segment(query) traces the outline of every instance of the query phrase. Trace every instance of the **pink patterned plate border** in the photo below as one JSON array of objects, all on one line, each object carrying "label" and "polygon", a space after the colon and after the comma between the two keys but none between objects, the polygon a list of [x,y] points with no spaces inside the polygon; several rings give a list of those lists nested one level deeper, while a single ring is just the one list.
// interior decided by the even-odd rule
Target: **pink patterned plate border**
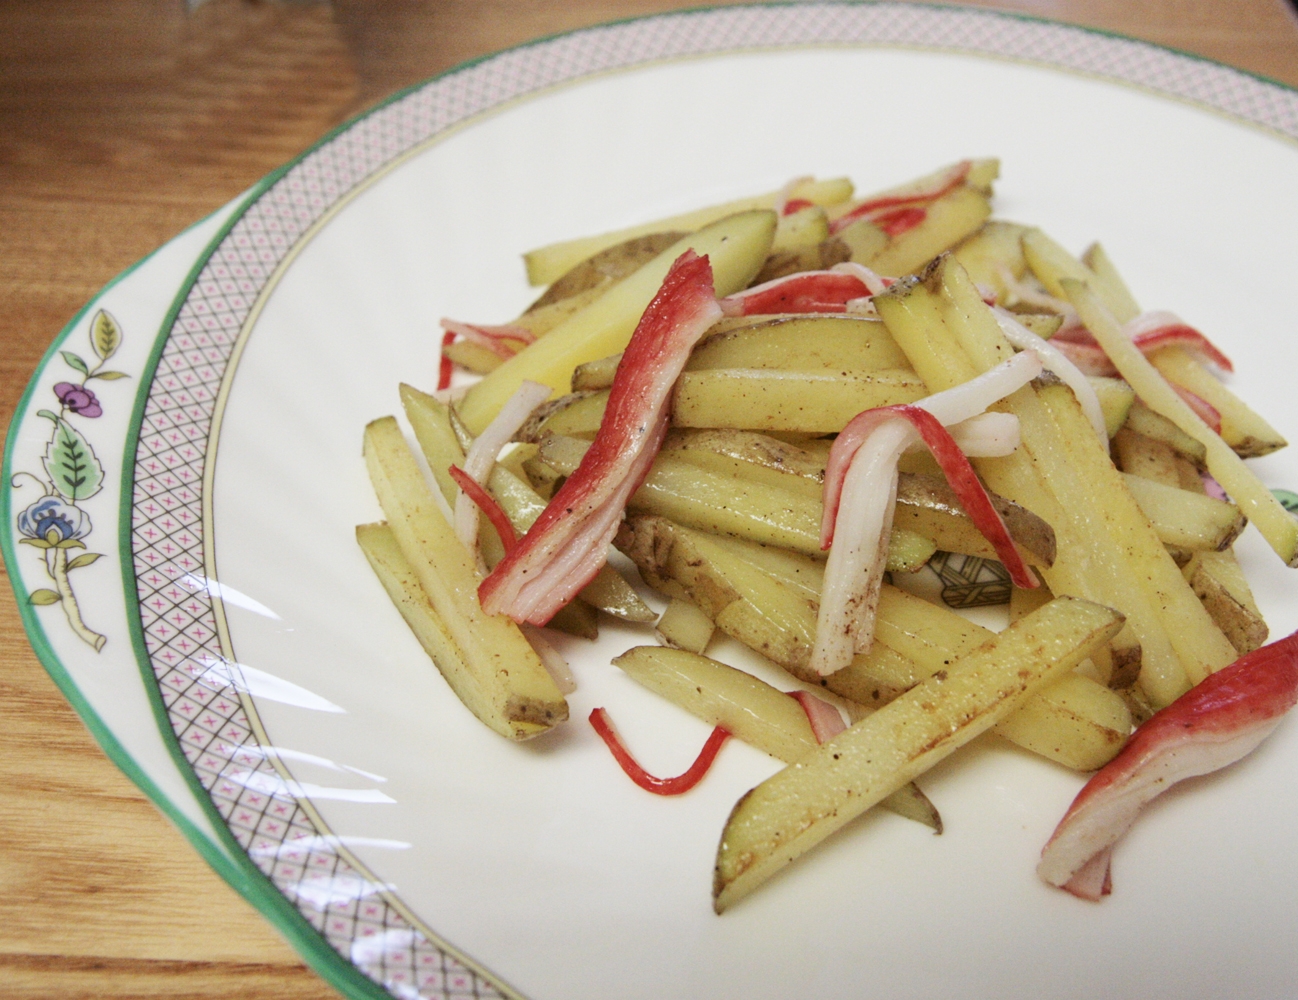
[{"label": "pink patterned plate border", "polygon": [[273,886],[279,901],[254,900],[273,920],[310,924],[323,944],[307,956],[339,988],[350,994],[435,999],[520,995],[423,924],[339,843],[269,754],[221,623],[219,601],[205,581],[217,576],[203,498],[209,494],[222,388],[234,377],[239,345],[255,325],[256,307],[296,251],[339,205],[401,159],[455,126],[521,97],[600,73],[681,58],[746,50],[817,46],[902,46],[1031,62],[1121,82],[1209,108],[1292,139],[1298,137],[1298,93],[1234,70],[1128,39],[990,12],[908,4],[805,3],[682,12],[580,31],[517,48],[453,70],[395,98],[336,133],[270,179],[214,244],[190,286],[183,291],[157,343],[127,476],[131,517],[129,544],[143,659],[157,686],[167,723],[200,789],[249,863]]}]

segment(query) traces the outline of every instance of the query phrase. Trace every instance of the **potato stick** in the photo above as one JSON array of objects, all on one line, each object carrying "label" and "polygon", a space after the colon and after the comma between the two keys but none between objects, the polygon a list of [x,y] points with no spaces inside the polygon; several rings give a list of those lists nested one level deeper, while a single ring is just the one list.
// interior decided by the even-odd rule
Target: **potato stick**
[{"label": "potato stick", "polygon": [[442,620],[432,605],[387,525],[383,524],[359,525],[355,531],[358,542],[383,586],[412,631],[459,699],[474,715],[495,731],[511,739],[525,739],[545,731],[549,725],[516,718],[507,710],[512,694],[499,675],[485,674],[469,667]]},{"label": "potato stick", "polygon": [[708,335],[693,351],[686,370],[753,368],[798,371],[823,371],[857,372],[909,367],[909,363],[880,320],[854,316],[822,315],[778,316]]},{"label": "potato stick", "polygon": [[728,427],[818,434],[839,432],[854,416],[866,409],[915,401],[929,394],[923,383],[909,367],[865,372],[841,371],[795,371],[756,369],[720,369],[683,372],[678,382],[672,416],[674,427]]},{"label": "potato stick", "polygon": [[[1023,446],[1012,456],[974,461],[992,489],[1019,502],[1045,518],[1056,531],[1056,562],[1042,573],[1054,593],[1081,596],[1117,607],[1128,617],[1122,643],[1129,648],[1133,636],[1141,646],[1142,683],[1153,700],[1166,705],[1190,686],[1187,669],[1169,632],[1182,626],[1160,615],[1160,598],[1179,589],[1178,602],[1184,605],[1188,590],[1161,567],[1159,587],[1145,586],[1144,575],[1133,570],[1133,554],[1122,541],[1140,537],[1139,558],[1170,561],[1150,530],[1130,521],[1113,524],[1097,510],[1095,482],[1110,482],[1115,473],[1105,457],[1106,478],[1098,480],[1080,473],[1073,450],[1077,427],[1062,428],[1035,388],[1027,387],[1007,399],[1002,408],[1019,416]],[[911,342],[925,339],[928,323],[943,310],[934,299],[959,296],[967,313],[984,307],[967,281],[954,280],[944,272],[959,266],[948,258],[934,263],[917,281],[903,288],[896,286],[875,301],[901,347],[910,355]],[[986,324],[959,324],[961,362],[920,349],[925,364],[916,363],[917,371],[935,391],[961,380],[971,360],[982,370],[999,356],[997,345],[1004,340]],[[1214,662],[1220,637],[1212,637],[1211,622],[1197,622],[1206,629],[1207,662]],[[892,298],[931,300],[928,305],[905,309]],[[1196,655],[1187,657],[1191,665],[1206,662]]]},{"label": "potato stick", "polygon": [[611,387],[617,368],[623,354],[619,353],[577,366],[574,370],[571,382],[571,391],[575,394],[581,392],[603,390]]},{"label": "potato stick", "polygon": [[457,696],[473,714],[504,735],[512,737],[515,725],[497,716],[494,703],[499,699],[481,689],[480,677],[467,668],[462,655],[426,596],[386,523],[357,525],[355,538],[398,610]]},{"label": "potato stick", "polygon": [[780,214],[775,235],[770,251],[771,255],[795,252],[817,246],[830,236],[828,219],[824,207],[813,204],[788,214]]},{"label": "potato stick", "polygon": [[[1192,684],[1197,684],[1211,672],[1230,664],[1236,657],[1235,651],[1204,610],[1154,532],[1151,525],[1125,487],[1125,481],[1094,441],[1081,434],[1087,425],[1074,396],[1066,387],[1056,386],[1042,390],[1041,397],[1060,426],[1060,437],[1077,472],[1091,485],[1092,501],[1125,555],[1126,565],[1153,598],[1156,612]],[[1157,696],[1143,680],[1142,685],[1151,696]]]},{"label": "potato stick", "polygon": [[1206,463],[1206,448],[1203,443],[1186,433],[1165,417],[1152,410],[1138,397],[1133,403],[1123,427],[1166,444],[1178,455],[1200,467]]},{"label": "potato stick", "polygon": [[[484,615],[475,593],[480,580],[471,554],[459,540],[436,503],[394,418],[385,417],[368,424],[365,433],[365,458],[370,477],[392,531],[404,555],[469,668],[483,679],[503,675],[505,684],[498,709],[510,723],[524,722],[547,728],[567,718],[567,704],[530,644],[509,618]],[[519,740],[536,732],[516,730],[509,735]]]},{"label": "potato stick", "polygon": [[1127,427],[1122,427],[1113,438],[1113,457],[1124,473],[1172,487],[1181,487],[1181,480],[1177,453],[1165,442],[1151,438]]},{"label": "potato stick", "polygon": [[441,493],[449,507],[453,510],[459,490],[448,470],[451,465],[464,466],[465,453],[452,427],[448,407],[434,397],[403,383],[398,389],[405,413]]},{"label": "potato stick", "polygon": [[682,230],[664,230],[618,242],[588,257],[567,270],[514,322],[527,328],[538,336],[554,326],[558,320],[592,301],[619,280],[629,275],[675,243],[687,233]]},{"label": "potato stick", "polygon": [[1241,656],[1266,643],[1269,630],[1257,607],[1251,591],[1233,551],[1197,553],[1194,559],[1183,570],[1192,588],[1209,614],[1221,629]]},{"label": "potato stick", "polygon": [[742,741],[780,760],[790,762],[804,757],[818,746],[806,713],[795,699],[751,674],[695,653],[684,650],[650,646],[637,646],[614,658],[612,662],[638,683],[671,701],[713,726],[721,726]]},{"label": "potato stick", "polygon": [[1106,430],[1109,437],[1113,438],[1125,423],[1135,402],[1135,393],[1125,381],[1115,378],[1094,376],[1087,378],[1097,395],[1105,420]]},{"label": "potato stick", "polygon": [[931,259],[978,230],[991,214],[991,205],[985,195],[968,187],[960,187],[929,205],[924,220],[913,228],[892,239],[882,252],[867,259],[859,259],[855,253],[852,259],[884,275],[897,276],[912,273]]},{"label": "potato stick", "polygon": [[1068,673],[1043,687],[994,728],[996,733],[1023,748],[1048,758],[1060,760],[1062,746],[1072,748],[1066,764],[1076,770],[1086,772],[1097,770],[1114,757],[1123,746],[1133,727],[1131,712],[1120,696],[1079,673]]},{"label": "potato stick", "polygon": [[1023,236],[1023,250],[1030,269],[1051,295],[1063,301],[1068,300],[1061,283],[1067,279],[1082,281],[1094,288],[1111,312],[1121,317],[1120,322],[1126,322],[1138,315],[1141,310],[1101,250],[1098,258],[1107,269],[1105,278],[1100,277],[1088,266],[1039,229],[1033,228]]},{"label": "potato stick", "polygon": [[705,653],[715,631],[715,624],[696,604],[684,598],[672,597],[667,607],[655,625],[655,634],[662,645],[699,654]]},{"label": "potato stick", "polygon": [[[720,204],[603,234],[555,243],[524,253],[529,283],[536,286],[549,284],[584,260],[605,249],[633,238],[669,231],[693,232],[726,217],[743,212],[774,208],[776,198],[787,192],[781,190]],[[839,204],[852,196],[853,186],[845,177],[818,181],[807,181],[796,185],[790,195],[821,205]]]},{"label": "potato stick", "polygon": [[1062,285],[1087,327],[1101,344],[1120,372],[1150,409],[1172,421],[1178,428],[1205,446],[1208,470],[1254,525],[1285,564],[1292,567],[1298,566],[1298,522],[1244,464],[1241,458],[1190,409],[1155,368],[1124,334],[1121,327],[1092,290],[1080,282],[1066,281]]},{"label": "potato stick", "polygon": [[1007,291],[1004,281],[1002,267],[1014,278],[1022,277],[1026,267],[1020,239],[1028,227],[1018,224],[994,219],[986,222],[976,232],[959,243],[952,252],[975,283],[991,288],[999,299],[1003,299]]},{"label": "potato stick", "polygon": [[576,392],[541,404],[516,435],[518,440],[526,442],[536,442],[547,434],[556,434],[592,440],[602,422],[610,394],[609,389]]},{"label": "potato stick", "polygon": [[1149,520],[1161,542],[1166,546],[1198,551],[1218,551],[1228,548],[1245,526],[1245,520],[1235,505],[1205,495],[1130,474],[1123,474],[1123,481],[1128,491]]},{"label": "potato stick", "polygon": [[499,355],[472,341],[465,339],[460,339],[444,347],[442,352],[445,357],[455,364],[471,372],[485,374],[498,368],[504,359]]},{"label": "potato stick", "polygon": [[710,258],[717,295],[727,295],[746,286],[763,262],[775,228],[775,214],[767,210],[731,215],[678,242],[507,361],[470,388],[459,407],[461,418],[472,433],[480,433],[524,380],[529,379],[550,386],[557,394],[566,391],[576,366],[611,355],[624,349],[649,302],[659,289],[671,264],[688,248]]},{"label": "potato stick", "polygon": [[1150,360],[1154,367],[1171,383],[1190,390],[1215,408],[1221,416],[1221,437],[1241,457],[1261,457],[1286,446],[1286,439],[1266,421],[1226,387],[1184,348],[1168,347],[1154,353]]},{"label": "potato stick", "polygon": [[[748,558],[762,549],[683,528],[658,518],[632,518],[619,537],[619,545],[637,563],[649,585],[672,594],[674,582],[715,620],[720,629],[777,663],[803,682],[820,686],[854,702],[877,707],[904,693],[992,637],[993,633],[947,609],[887,585],[881,588],[874,643],[869,654],[857,655],[849,666],[823,679],[809,669],[809,655],[815,628],[816,595],[809,597],[797,582],[787,583]],[[1047,701],[1006,737],[1073,769],[1094,769],[1114,755],[1129,730],[1121,697],[1089,679],[1071,685],[1067,696]],[[773,549],[758,558],[769,563]]]},{"label": "potato stick", "polygon": [[713,897],[718,914],[740,900],[773,874],[892,792],[927,770],[1003,718],[1049,680],[1067,672],[1120,629],[1123,618],[1113,610],[1078,599],[1062,597],[1016,623],[944,671],[818,748],[812,755],[785,768],[740,799],[725,826],[717,853]]},{"label": "potato stick", "polygon": [[[721,726],[740,740],[789,764],[805,756],[819,746],[805,711],[796,699],[750,674],[686,650],[644,646],[632,648],[611,661],[640,684],[671,701],[713,726]],[[912,783],[883,800],[880,805],[941,832],[941,820],[931,803]]]},{"label": "potato stick", "polygon": [[1119,322],[1127,322],[1140,314],[1141,310],[1136,300],[1101,245],[1097,242],[1091,245],[1083,254],[1081,260],[1092,276],[1090,280]]}]

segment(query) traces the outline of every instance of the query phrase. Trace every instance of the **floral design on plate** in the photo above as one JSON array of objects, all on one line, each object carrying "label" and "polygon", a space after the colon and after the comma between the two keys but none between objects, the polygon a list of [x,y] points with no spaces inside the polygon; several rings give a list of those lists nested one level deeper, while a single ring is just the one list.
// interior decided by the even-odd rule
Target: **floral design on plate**
[{"label": "floral design on plate", "polygon": [[121,330],[111,315],[102,309],[94,316],[89,333],[90,345],[99,361],[92,367],[78,354],[67,349],[60,352],[63,362],[81,376],[79,382],[63,381],[52,386],[60,410],[40,409],[37,414],[54,424],[42,461],[43,476],[32,472],[17,472],[11,482],[16,489],[23,479],[32,479],[42,487],[42,496],[19,512],[16,521],[21,543],[39,550],[54,588],[37,588],[27,597],[30,604],[38,606],[61,604],[73,633],[98,651],[106,644],[106,637],[86,626],[70,578],[72,571],[96,562],[103,554],[87,551],[85,541],[93,529],[92,521],[81,503],[101,492],[105,475],[103,466],[78,423],[103,416],[102,404],[88,384],[93,380],[112,381],[127,377],[125,373],[103,368],[121,344]]}]

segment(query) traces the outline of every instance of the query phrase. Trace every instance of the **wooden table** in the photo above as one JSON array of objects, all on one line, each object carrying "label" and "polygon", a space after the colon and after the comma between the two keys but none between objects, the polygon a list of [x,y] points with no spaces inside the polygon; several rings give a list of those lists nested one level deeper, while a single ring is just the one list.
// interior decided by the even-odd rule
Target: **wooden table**
[{"label": "wooden table", "polygon": [[[24,386],[47,345],[80,306],[114,275],[314,142],[324,131],[398,88],[467,59],[535,37],[610,19],[688,6],[668,0],[335,0],[335,4],[212,1],[187,14],[180,0],[0,0],[0,407],[0,423],[7,427]],[[10,588],[0,590],[0,931],[0,997],[192,997],[327,998],[337,994],[313,974],[254,910],[200,863],[182,837],[100,751],[27,646]],[[1119,32],[1186,50],[1298,86],[1298,20],[1282,0],[1004,0],[982,4]],[[197,896],[206,901],[200,917],[190,903]]]}]

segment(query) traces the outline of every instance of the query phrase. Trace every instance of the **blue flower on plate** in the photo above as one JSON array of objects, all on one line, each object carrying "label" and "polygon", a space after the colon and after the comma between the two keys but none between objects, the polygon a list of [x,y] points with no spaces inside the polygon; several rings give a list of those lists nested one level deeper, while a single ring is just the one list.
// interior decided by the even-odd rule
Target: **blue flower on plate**
[{"label": "blue flower on plate", "polygon": [[47,541],[51,529],[58,534],[57,542],[83,538],[90,533],[92,526],[89,516],[79,508],[54,495],[48,495],[38,500],[18,515],[17,526],[21,534],[29,538]]}]

